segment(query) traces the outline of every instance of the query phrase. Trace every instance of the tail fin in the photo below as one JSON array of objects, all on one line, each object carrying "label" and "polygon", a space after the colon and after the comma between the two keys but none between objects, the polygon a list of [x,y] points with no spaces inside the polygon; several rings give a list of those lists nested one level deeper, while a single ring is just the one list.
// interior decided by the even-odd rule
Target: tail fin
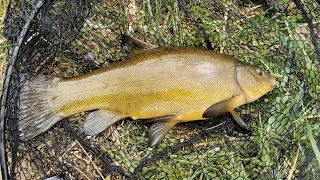
[{"label": "tail fin", "polygon": [[33,77],[26,81],[25,85],[22,88],[20,92],[20,101],[19,120],[18,124],[19,130],[19,138],[24,141],[26,141],[46,131],[55,124],[62,119],[54,110],[51,106],[53,105],[48,103],[51,101],[48,98],[48,92],[50,83],[54,80],[54,77],[45,75],[39,75],[41,76]]}]

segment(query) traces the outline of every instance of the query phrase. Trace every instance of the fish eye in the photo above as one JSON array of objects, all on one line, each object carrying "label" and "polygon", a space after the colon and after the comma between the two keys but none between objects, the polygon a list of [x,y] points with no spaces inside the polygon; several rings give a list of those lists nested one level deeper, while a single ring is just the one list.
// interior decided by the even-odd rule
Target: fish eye
[{"label": "fish eye", "polygon": [[260,76],[264,75],[264,72],[262,70],[258,69],[256,70],[257,72]]}]

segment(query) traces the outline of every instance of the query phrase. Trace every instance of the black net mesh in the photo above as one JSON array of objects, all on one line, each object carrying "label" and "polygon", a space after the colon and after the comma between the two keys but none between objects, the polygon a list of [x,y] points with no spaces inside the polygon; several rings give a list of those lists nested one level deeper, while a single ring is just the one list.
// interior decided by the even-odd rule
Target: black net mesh
[{"label": "black net mesh", "polygon": [[[188,1],[164,0],[122,0],[87,1],[83,0],[24,0],[20,1],[10,0],[6,14],[3,33],[10,44],[9,51],[11,55],[8,63],[1,103],[1,170],[4,179],[43,179],[58,175],[66,179],[205,179],[320,179],[320,133],[320,106],[319,99],[320,53],[319,49],[320,17],[320,2],[312,0],[272,0],[262,1],[216,0]],[[50,74],[67,77],[79,75],[127,59],[121,50],[121,36],[124,31],[130,32],[133,36],[152,44],[161,45],[205,47],[226,54],[262,68],[277,77],[277,86],[274,90],[253,103],[237,108],[244,120],[252,126],[250,131],[243,130],[228,114],[211,120],[179,124],[169,133],[158,147],[152,148],[148,146],[148,125],[143,121],[123,120],[97,136],[87,138],[79,132],[87,113],[78,114],[65,119],[46,132],[26,142],[17,141],[17,113],[19,106],[19,91],[27,77],[39,74]]]}]

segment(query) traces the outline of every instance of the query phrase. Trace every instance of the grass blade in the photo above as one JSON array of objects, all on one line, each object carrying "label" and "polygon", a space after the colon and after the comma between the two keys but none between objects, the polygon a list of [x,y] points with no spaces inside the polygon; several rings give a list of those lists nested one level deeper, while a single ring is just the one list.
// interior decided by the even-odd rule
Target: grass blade
[{"label": "grass blade", "polygon": [[310,141],[312,147],[316,156],[317,160],[319,164],[320,167],[320,152],[318,146],[317,148],[317,144],[313,136],[313,134],[310,127],[308,122],[306,121],[308,132],[308,134]]}]

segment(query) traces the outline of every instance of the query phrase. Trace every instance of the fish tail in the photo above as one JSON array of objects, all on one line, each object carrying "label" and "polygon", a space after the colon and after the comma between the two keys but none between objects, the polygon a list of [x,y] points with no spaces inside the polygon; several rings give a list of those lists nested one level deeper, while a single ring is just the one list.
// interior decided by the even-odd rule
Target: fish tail
[{"label": "fish tail", "polygon": [[19,136],[19,140],[26,141],[46,131],[55,124],[63,118],[58,115],[59,114],[52,109],[52,104],[48,98],[49,86],[51,82],[55,79],[53,76],[43,75],[39,75],[41,76],[33,77],[26,81],[23,87],[21,88],[20,93],[19,122],[18,120]]}]

